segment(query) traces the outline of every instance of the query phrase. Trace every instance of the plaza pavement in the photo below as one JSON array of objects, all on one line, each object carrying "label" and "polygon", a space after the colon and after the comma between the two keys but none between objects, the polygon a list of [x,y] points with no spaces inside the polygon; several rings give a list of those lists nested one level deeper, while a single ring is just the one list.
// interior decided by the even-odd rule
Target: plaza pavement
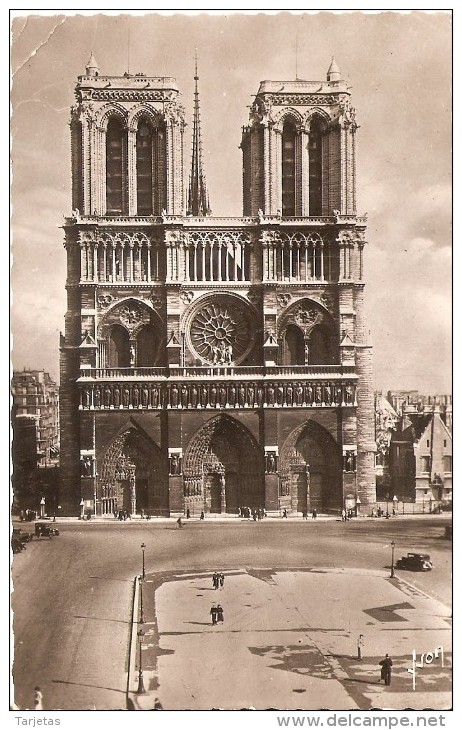
[{"label": "plaza pavement", "polygon": [[[137,623],[134,624],[129,698],[135,709],[152,709],[157,696],[165,710],[198,710],[247,708],[297,710],[406,709],[451,709],[451,610],[399,578],[390,579],[385,571],[314,569],[261,571],[249,567],[225,572],[224,590],[213,590],[211,573],[184,573],[148,576],[143,589],[145,632],[142,651],[143,673],[146,694],[136,694],[138,671]],[[411,664],[413,648],[420,655],[442,645],[444,650],[444,668],[439,659],[417,670],[415,692],[412,687]],[[380,670],[378,664],[387,652],[394,661],[391,687],[379,682]],[[224,609],[224,623],[211,626],[210,609],[213,602],[220,602]],[[361,632],[365,638],[362,661],[358,661],[356,639]]]}]

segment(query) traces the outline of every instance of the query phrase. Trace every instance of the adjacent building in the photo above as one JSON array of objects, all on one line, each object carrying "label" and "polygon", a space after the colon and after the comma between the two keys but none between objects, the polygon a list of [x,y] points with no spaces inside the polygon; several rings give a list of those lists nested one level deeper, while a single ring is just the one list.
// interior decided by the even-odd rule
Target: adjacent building
[{"label": "adjacent building", "polygon": [[64,226],[67,261],[67,314],[61,345],[61,504],[64,514],[74,515],[85,509],[99,515],[123,510],[166,515],[186,512],[235,513],[240,507],[338,512],[345,506],[375,504],[375,433],[371,351],[364,300],[366,224],[356,207],[356,117],[348,85],[333,60],[324,81],[262,81],[251,106],[248,125],[242,130],[243,178],[243,217],[212,217],[202,162],[197,67],[194,103],[192,163],[188,187],[184,179],[185,116],[175,79],[144,75],[102,76],[93,54],[75,89],[76,102],[71,112],[73,209]]}]

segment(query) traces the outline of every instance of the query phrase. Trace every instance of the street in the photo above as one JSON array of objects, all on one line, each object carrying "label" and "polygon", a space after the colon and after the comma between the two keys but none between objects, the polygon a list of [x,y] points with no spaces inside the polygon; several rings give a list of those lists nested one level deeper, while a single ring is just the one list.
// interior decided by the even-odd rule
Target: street
[{"label": "street", "polygon": [[[395,560],[409,550],[430,552],[436,568],[429,573],[396,572],[412,585],[451,607],[451,541],[444,539],[444,527],[449,518],[436,516],[346,522],[332,521],[285,521],[271,518],[258,523],[237,520],[223,521],[188,522],[180,531],[174,521],[100,522],[63,521],[59,526],[61,534],[52,540],[36,540],[29,544],[26,551],[14,557],[13,566],[14,591],[13,596],[15,652],[14,668],[15,702],[23,709],[31,706],[33,689],[37,683],[42,687],[45,709],[126,709],[126,695],[133,578],[143,570],[141,544],[145,543],[146,572],[161,585],[163,573],[198,573],[216,570],[236,571],[241,575],[263,570],[280,571],[320,568],[378,572],[385,577],[389,574],[391,559],[391,540],[396,541]],[[304,589],[296,586],[302,597]],[[252,582],[251,594],[257,584]]]}]

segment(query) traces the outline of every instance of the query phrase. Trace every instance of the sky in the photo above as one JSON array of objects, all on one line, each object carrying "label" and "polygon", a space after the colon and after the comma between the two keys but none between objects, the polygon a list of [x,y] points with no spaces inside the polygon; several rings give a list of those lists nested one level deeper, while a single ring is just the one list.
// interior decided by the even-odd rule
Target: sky
[{"label": "sky", "polygon": [[451,194],[452,134],[451,17],[449,12],[262,13],[142,14],[42,14],[23,10],[11,23],[12,289],[12,359],[14,368],[46,369],[57,380],[59,376],[59,332],[64,330],[66,261],[61,224],[71,211],[70,136],[68,124],[77,76],[83,73],[92,49],[103,75],[122,75],[125,71],[176,77],[188,121],[185,150],[189,154],[193,104],[195,47],[198,53],[204,167],[213,215],[242,215],[242,184],[241,127],[248,122],[248,108],[262,80],[291,80],[297,77],[307,80],[324,80],[333,55],[352,90],[352,102],[357,111],[357,188],[358,214],[368,213],[367,246],[365,252],[366,299],[373,347],[375,386],[379,389],[414,389],[431,394],[451,392],[452,284]]}]

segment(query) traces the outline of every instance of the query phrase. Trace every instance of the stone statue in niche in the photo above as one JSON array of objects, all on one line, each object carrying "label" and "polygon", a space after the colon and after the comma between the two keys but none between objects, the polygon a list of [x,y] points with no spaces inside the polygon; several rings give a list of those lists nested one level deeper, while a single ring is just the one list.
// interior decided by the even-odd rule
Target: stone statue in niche
[{"label": "stone statue in niche", "polygon": [[210,404],[213,408],[214,407],[216,406],[217,398],[217,390],[214,384],[211,388],[210,391]]},{"label": "stone statue in niche", "polygon": [[135,366],[136,353],[134,345],[131,345],[130,348],[130,366],[133,367]]},{"label": "stone statue in niche", "polygon": [[157,387],[152,385],[151,390],[151,403],[153,408],[157,408],[159,404],[159,392]]},{"label": "stone statue in niche", "polygon": [[117,386],[114,390],[114,406],[117,408],[121,407],[120,406],[120,390]]},{"label": "stone statue in niche", "polygon": [[302,405],[303,401],[303,388],[299,383],[296,388],[296,404],[298,405]]},{"label": "stone statue in niche", "polygon": [[124,388],[122,395],[122,399],[123,405],[124,407],[128,407],[130,404],[130,391],[128,388]]},{"label": "stone statue in niche", "polygon": [[245,389],[242,383],[239,387],[238,392],[238,403],[241,408],[245,405]]},{"label": "stone statue in niche", "polygon": [[208,401],[208,391],[206,386],[202,386],[200,396],[200,400],[201,406],[202,408],[206,408]]},{"label": "stone statue in niche", "polygon": [[188,390],[186,385],[183,385],[181,389],[181,404],[183,408],[186,408],[188,404]]},{"label": "stone statue in niche", "polygon": [[231,407],[234,407],[236,402],[236,389],[234,385],[229,386],[229,403]]},{"label": "stone statue in niche", "polygon": [[289,406],[293,405],[293,389],[291,385],[288,385],[286,391],[286,395],[287,405]]},{"label": "stone statue in niche", "polygon": [[222,386],[221,386],[219,390],[219,395],[220,405],[221,407],[225,407],[227,403],[227,396],[226,387]]},{"label": "stone statue in niche", "polygon": [[86,387],[83,392],[83,405],[85,408],[89,408],[90,406],[90,393],[88,389]]},{"label": "stone statue in niche", "polygon": [[149,392],[147,387],[143,387],[141,395],[142,406],[145,408],[148,406],[149,400]]},{"label": "stone statue in niche", "polygon": [[268,405],[274,405],[275,401],[274,394],[274,389],[272,385],[269,385],[267,389],[267,399]]},{"label": "stone statue in niche", "polygon": [[345,403],[350,405],[353,401],[353,390],[351,386],[347,385],[345,388]]},{"label": "stone statue in niche", "polygon": [[190,395],[190,403],[193,408],[197,408],[198,396],[198,392],[197,388],[194,384],[191,388]]},{"label": "stone statue in niche", "polygon": [[92,460],[90,456],[84,456],[81,461],[81,476],[88,477],[92,475]]},{"label": "stone statue in niche", "polygon": [[179,454],[175,453],[171,455],[171,475],[179,475],[180,473],[180,463]]},{"label": "stone statue in niche", "polygon": [[140,400],[140,392],[138,386],[135,385],[134,389],[133,390],[133,407],[138,408]]},{"label": "stone statue in niche", "polygon": [[110,407],[111,403],[111,389],[107,386],[104,390],[104,403],[105,407]]},{"label": "stone statue in niche", "polygon": [[306,402],[309,404],[312,404],[313,400],[313,389],[311,385],[309,385],[305,387],[306,398]]},{"label": "stone statue in niche", "polygon": [[267,473],[271,474],[275,473],[276,469],[276,461],[274,452],[269,452],[267,455]]},{"label": "stone statue in niche", "polygon": [[94,392],[94,404],[96,408],[99,408],[101,405],[101,392],[99,388],[97,387]]},{"label": "stone statue in niche", "polygon": [[174,407],[178,407],[179,397],[179,393],[178,389],[176,385],[173,385],[171,389],[170,394],[171,406]]},{"label": "stone statue in niche", "polygon": [[248,399],[248,405],[251,407],[255,406],[254,405],[254,399],[255,393],[253,385],[249,385],[247,389]]}]

